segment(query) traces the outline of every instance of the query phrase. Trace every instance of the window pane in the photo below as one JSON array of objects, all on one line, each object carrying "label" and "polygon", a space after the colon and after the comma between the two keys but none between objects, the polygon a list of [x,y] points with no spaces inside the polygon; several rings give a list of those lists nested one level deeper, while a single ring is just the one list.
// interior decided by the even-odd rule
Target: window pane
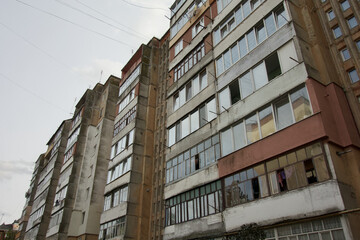
[{"label": "window pane", "polygon": [[179,95],[177,92],[174,96],[174,111],[178,109],[180,105],[179,104]]},{"label": "window pane", "polygon": [[350,8],[350,5],[348,1],[349,0],[344,0],[346,1],[341,2],[341,7],[343,11],[348,10],[346,9]]},{"label": "window pane", "polygon": [[253,92],[253,87],[250,72],[247,72],[246,74],[240,77],[240,82],[241,94],[243,98],[247,97],[249,95]]},{"label": "window pane", "polygon": [[247,1],[242,4],[244,14],[244,18],[246,18],[251,12],[251,10],[250,1]]},{"label": "window pane", "polygon": [[259,116],[261,129],[261,133],[263,138],[275,132],[275,126],[272,111],[272,107],[270,106],[264,109],[259,112]]},{"label": "window pane", "polygon": [[190,120],[188,116],[186,119],[185,117],[185,119],[181,121],[181,138],[183,138],[187,136],[188,134],[189,136],[190,130]]},{"label": "window pane", "polygon": [[230,99],[230,95],[229,88],[227,87],[219,93],[219,102],[220,112],[222,112],[226,109],[228,109],[231,105]]},{"label": "window pane", "polygon": [[278,28],[279,28],[287,23],[287,15],[283,7],[282,7],[276,11],[277,22]]},{"label": "window pane", "polygon": [[248,144],[252,143],[260,139],[258,125],[257,114],[252,115],[254,116],[248,117],[245,121],[246,130],[247,140]]},{"label": "window pane", "polygon": [[221,140],[222,156],[228,155],[229,153],[233,152],[232,131],[231,128],[225,131],[221,132]]},{"label": "window pane", "polygon": [[269,195],[267,181],[267,179],[265,175],[261,176],[257,179],[259,179],[259,185],[260,189],[261,197],[265,197]]},{"label": "window pane", "polygon": [[186,101],[186,90],[184,87],[181,91],[180,89],[179,96],[180,100],[179,101],[181,107]]},{"label": "window pane", "polygon": [[236,45],[234,45],[231,49],[232,62],[233,64],[239,60],[239,53],[238,46]]},{"label": "window pane", "polygon": [[277,129],[280,130],[288,126],[293,123],[293,120],[290,106],[288,98],[286,97],[277,102],[274,107],[275,107],[275,115],[276,119]]},{"label": "window pane", "polygon": [[339,38],[342,34],[341,30],[339,26],[334,27],[333,30],[332,28],[333,32],[335,38]]},{"label": "window pane", "polygon": [[242,122],[233,127],[234,141],[235,150],[237,150],[245,146],[246,144],[245,134],[244,129],[244,123]]},{"label": "window pane", "polygon": [[205,106],[204,106],[200,108],[199,113],[200,123],[200,127],[204,126],[207,122],[206,112],[205,110]]},{"label": "window pane", "polygon": [[240,52],[240,56],[241,58],[245,56],[246,55],[248,51],[247,52],[247,47],[246,38],[244,37],[241,39],[240,39],[239,43],[238,41]]},{"label": "window pane", "polygon": [[207,75],[206,71],[203,71],[200,75],[200,90],[204,89],[207,85]]},{"label": "window pane", "polygon": [[256,41],[255,36],[255,32],[253,28],[251,31],[246,34],[248,44],[249,50],[250,51],[255,48],[257,44]]},{"label": "window pane", "polygon": [[190,117],[191,117],[191,133],[198,129],[199,127],[199,111],[195,111],[197,112],[192,113]]},{"label": "window pane", "polygon": [[278,179],[276,171],[274,172],[273,172],[269,174],[270,186],[271,193],[274,194],[279,193]]},{"label": "window pane", "polygon": [[169,129],[169,146],[172,146],[175,142],[175,126]]},{"label": "window pane", "polygon": [[255,89],[258,89],[265,85],[268,81],[267,76],[265,65],[265,63],[263,62],[257,66],[253,69],[253,73],[255,86]]},{"label": "window pane", "polygon": [[341,53],[341,54],[343,61],[345,61],[351,58],[349,50],[346,48],[340,51]]},{"label": "window pane", "polygon": [[191,80],[186,86],[186,101],[188,101],[192,96],[192,87]]},{"label": "window pane", "polygon": [[215,98],[213,99],[207,103],[207,113],[208,111],[207,116],[207,120],[210,121],[217,117],[216,104]]},{"label": "window pane", "polygon": [[259,44],[266,39],[266,34],[264,25],[262,22],[257,26],[256,27],[256,31],[257,43]]},{"label": "window pane", "polygon": [[224,69],[222,56],[216,60],[217,75],[219,75],[223,73]]},{"label": "window pane", "polygon": [[225,68],[224,70],[226,70],[232,65],[230,57],[230,51],[226,51],[223,55],[223,59]]},{"label": "window pane", "polygon": [[240,22],[242,22],[243,18],[242,17],[242,10],[241,5],[235,12],[235,18],[237,26]]},{"label": "window pane", "polygon": [[199,75],[198,75],[192,80],[193,94],[194,96],[199,93],[200,89]]},{"label": "window pane", "polygon": [[348,22],[348,24],[350,28],[351,29],[358,25],[356,18],[354,16],[352,17],[347,20]]},{"label": "window pane", "polygon": [[265,22],[267,33],[268,36],[272,35],[276,30],[275,21],[273,16],[272,14],[270,15],[269,16],[265,18]]},{"label": "window pane", "polygon": [[328,20],[330,21],[335,18],[335,15],[333,10],[331,10],[327,12]]},{"label": "window pane", "polygon": [[311,115],[311,110],[310,103],[306,88],[304,87],[295,92],[290,95],[291,100],[294,113],[295,119],[296,122],[301,120]]},{"label": "window pane", "polygon": [[216,29],[213,34],[214,44],[215,46],[220,40],[220,30],[218,27],[217,31]]},{"label": "window pane", "polygon": [[348,74],[352,83],[358,82],[359,81],[359,77],[355,69],[353,69],[349,71]]}]

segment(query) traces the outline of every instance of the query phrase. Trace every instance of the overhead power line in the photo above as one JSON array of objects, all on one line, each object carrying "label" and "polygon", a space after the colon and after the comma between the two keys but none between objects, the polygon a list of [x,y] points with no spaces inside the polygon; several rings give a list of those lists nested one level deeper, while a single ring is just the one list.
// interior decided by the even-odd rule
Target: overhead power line
[{"label": "overhead power line", "polygon": [[120,28],[99,18],[88,13],[82,10],[71,5],[60,0],[54,0],[57,2],[64,6],[65,6],[81,13],[85,15],[103,23],[118,30],[122,31],[128,34],[136,37],[141,38],[145,40],[149,40],[148,39],[138,35],[139,34],[135,34],[128,31]]},{"label": "overhead power line", "polygon": [[54,14],[47,11],[34,6],[19,0],[15,0],[15,1],[36,10],[46,14],[64,21],[71,24],[88,31],[101,36],[105,38],[109,39],[116,42],[127,46],[131,48],[135,48],[134,47],[126,43],[111,37],[98,32],[88,28],[76,23],[66,19]]},{"label": "overhead power line", "polygon": [[12,29],[3,23],[1,21],[0,24],[1,25],[9,31],[24,41],[28,44],[30,45],[44,54],[56,62],[63,66],[72,70],[72,68],[63,62],[59,60],[50,54],[33,43],[28,40],[23,36],[16,32]]},{"label": "overhead power line", "polygon": [[88,5],[84,3],[79,0],[74,0],[77,2],[87,8],[108,19],[114,22],[123,27],[127,28],[127,29],[136,33],[142,36],[147,39],[149,38],[145,35],[139,32],[134,30],[134,29],[123,24],[115,19],[110,17],[94,8],[93,8]]},{"label": "overhead power line", "polygon": [[23,86],[15,81],[14,81],[2,73],[0,71],[0,76],[1,76],[8,81],[20,88],[31,95],[46,103],[51,106],[55,107],[66,113],[68,113],[68,111],[57,105],[51,102],[44,98],[32,91]]},{"label": "overhead power line", "polygon": [[132,3],[125,0],[120,0],[128,4],[139,8],[151,10],[162,10],[168,12],[168,9],[161,8],[157,7],[151,7],[143,6]]}]

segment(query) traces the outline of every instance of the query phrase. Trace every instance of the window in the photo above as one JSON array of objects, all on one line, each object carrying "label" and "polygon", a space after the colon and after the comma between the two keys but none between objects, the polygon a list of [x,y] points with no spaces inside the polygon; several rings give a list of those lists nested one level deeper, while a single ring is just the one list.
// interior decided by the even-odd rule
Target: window
[{"label": "window", "polygon": [[328,20],[330,21],[334,19],[335,17],[335,12],[334,14],[333,10],[329,10],[327,13]]},{"label": "window", "polygon": [[342,34],[341,30],[339,26],[337,26],[332,29],[335,39],[340,38],[338,37],[342,36]]},{"label": "window", "polygon": [[117,142],[112,146],[111,150],[111,154],[110,158],[112,159],[125,149],[132,144],[133,144],[134,138],[134,129],[128,133],[128,134],[123,137]]},{"label": "window", "polygon": [[347,19],[347,21],[350,29],[351,29],[357,26],[358,24],[356,18],[353,16]]},{"label": "window", "polygon": [[[306,88],[302,86],[283,96],[275,102],[262,108],[234,125],[234,126],[222,131],[221,130],[221,135],[222,157],[234,151],[239,149],[260,139],[268,136],[276,131],[280,130],[311,115],[312,113],[310,102]],[[222,93],[226,90],[223,90],[219,95],[220,97],[227,96],[228,93]]]},{"label": "window", "polygon": [[[265,230],[266,236],[266,240],[285,239],[292,239],[290,240],[297,239],[301,240],[305,239],[316,240],[322,239],[325,240],[330,239],[334,239],[345,240],[344,232],[341,225],[341,221],[339,217],[335,215],[335,217],[326,218],[310,221],[288,225],[283,226],[271,229]],[[275,233],[277,237],[275,239]]]},{"label": "window", "polygon": [[114,127],[113,136],[115,136],[131,122],[135,119],[136,115],[136,106],[135,106],[127,112],[119,121],[114,124]]},{"label": "window", "polygon": [[204,89],[207,85],[207,75],[206,71],[203,71],[195,76],[194,78],[190,80],[188,84],[184,87],[174,94],[173,100],[174,104],[174,111],[175,111],[200,92],[200,90]]},{"label": "window", "polygon": [[204,43],[203,43],[198,46],[199,47],[194,48],[192,52],[177,65],[174,69],[174,81],[176,81],[178,80],[187,72],[201,60],[205,55],[205,47]]},{"label": "window", "polygon": [[359,51],[360,51],[360,40],[357,40],[356,43],[356,45]]},{"label": "window", "polygon": [[[256,26],[252,28],[233,45],[228,49],[223,52],[216,60],[216,72],[217,76],[221,75],[225,71],[238,61],[240,58],[244,57],[247,53],[255,48],[259,44],[264,41],[278,29],[284,25],[288,21],[286,20],[287,14],[282,4],[280,7],[276,8],[273,12],[260,21]],[[245,7],[243,6],[241,9]]]},{"label": "window", "polygon": [[203,217],[223,211],[222,202],[222,195],[221,180],[214,182],[192,190],[166,200],[165,218],[165,222],[166,226],[176,224]]},{"label": "window", "polygon": [[339,52],[341,52],[341,54],[343,61],[345,61],[349,59],[350,59],[350,54],[348,49],[346,48],[344,49],[343,49]]},{"label": "window", "polygon": [[247,169],[242,170],[227,177],[222,180],[225,187],[224,191],[225,195],[225,206],[230,207],[261,198],[280,193],[281,192],[295,189],[319,182],[328,180],[330,177],[326,163],[321,143],[316,143],[311,145],[286,154],[256,165]]},{"label": "window", "polygon": [[220,150],[219,135],[217,134],[195,145],[191,148],[173,158],[166,163],[166,183],[171,182],[189,175],[193,172],[203,168],[217,161],[220,157]]},{"label": "window", "polygon": [[260,88],[266,84],[277,76],[281,74],[281,70],[279,61],[277,53],[275,52],[255,67],[251,69],[238,79],[234,81],[227,87],[219,93],[219,103],[220,111],[222,112],[227,109],[232,105],[239,101],[241,97],[244,98],[251,94],[254,91]]},{"label": "window", "polygon": [[341,2],[341,7],[343,11],[344,11],[350,8],[350,4],[349,4],[348,0],[344,0],[346,1]]},{"label": "window", "polygon": [[66,149],[68,149],[72,146],[74,145],[74,144],[77,140],[78,136],[80,132],[80,127],[81,126],[77,127],[77,129],[72,132],[67,141],[67,144]]},{"label": "window", "polygon": [[280,75],[281,75],[282,71],[281,70],[280,64],[277,52],[274,53],[265,59],[266,70],[268,79],[269,81]]},{"label": "window", "polygon": [[212,120],[217,117],[216,103],[215,98],[213,98],[193,112],[184,117],[184,118],[176,123],[168,129],[169,142],[169,146],[171,146],[194,131],[203,126]]},{"label": "window", "polygon": [[121,85],[119,89],[119,96],[124,92],[137,77],[138,75],[139,77],[141,65],[140,63],[136,68],[126,79]]},{"label": "window", "polygon": [[118,111],[117,115],[118,114],[132,101],[135,97],[135,89],[136,88],[132,89],[132,91],[120,102]]},{"label": "window", "polygon": [[131,166],[132,157],[131,156],[124,159],[124,160],[110,169],[108,170],[107,183],[107,184],[113,181],[126,173],[130,170]]},{"label": "window", "polygon": [[100,230],[98,239],[101,240],[111,239],[116,237],[121,236],[125,234],[125,225],[126,221],[125,217],[121,217],[121,218],[116,219],[106,223],[100,225]]},{"label": "window", "polygon": [[204,18],[203,18],[197,23],[196,23],[192,30],[192,38],[194,38],[204,27],[205,29],[204,22]]},{"label": "window", "polygon": [[359,76],[356,71],[355,69],[352,69],[348,71],[348,74],[350,79],[352,83],[358,82],[359,80]]},{"label": "window", "polygon": [[267,196],[269,195],[267,187],[267,179],[266,179],[264,163],[253,168],[248,169],[232,175],[224,179],[225,191],[225,201],[226,207],[230,207]]},{"label": "window", "polygon": [[106,194],[104,199],[104,211],[105,211],[111,208],[115,207],[121,203],[127,201],[128,190],[128,186],[126,185],[119,188],[117,188]]},{"label": "window", "polygon": [[218,13],[219,13],[233,0],[217,0],[217,7]]},{"label": "window", "polygon": [[181,39],[175,46],[175,57],[183,48],[183,40]]}]

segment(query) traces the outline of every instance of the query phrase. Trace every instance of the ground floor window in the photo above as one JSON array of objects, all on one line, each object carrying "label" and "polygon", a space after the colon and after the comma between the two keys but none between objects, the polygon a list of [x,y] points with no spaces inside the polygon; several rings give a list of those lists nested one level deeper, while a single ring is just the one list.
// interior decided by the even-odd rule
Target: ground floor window
[{"label": "ground floor window", "polygon": [[299,223],[293,224],[265,230],[266,234],[266,240],[346,240],[339,216],[333,217],[315,220]]}]

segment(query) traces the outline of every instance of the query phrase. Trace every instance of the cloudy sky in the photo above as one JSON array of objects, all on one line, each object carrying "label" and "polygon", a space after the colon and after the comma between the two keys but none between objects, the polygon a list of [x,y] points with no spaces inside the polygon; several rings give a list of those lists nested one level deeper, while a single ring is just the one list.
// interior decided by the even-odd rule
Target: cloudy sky
[{"label": "cloudy sky", "polygon": [[0,196],[0,223],[11,223],[20,217],[25,201],[24,195],[28,188],[34,164],[40,154],[46,151],[46,144],[63,120],[72,117],[74,106],[87,88],[91,88],[98,82],[104,83],[110,75],[120,76],[121,69],[142,43],[147,43],[153,36],[161,38],[169,26],[169,20],[165,17],[170,15],[168,9],[175,0],[13,0],[1,0],[0,7],[0,101],[2,109],[0,117]]}]

